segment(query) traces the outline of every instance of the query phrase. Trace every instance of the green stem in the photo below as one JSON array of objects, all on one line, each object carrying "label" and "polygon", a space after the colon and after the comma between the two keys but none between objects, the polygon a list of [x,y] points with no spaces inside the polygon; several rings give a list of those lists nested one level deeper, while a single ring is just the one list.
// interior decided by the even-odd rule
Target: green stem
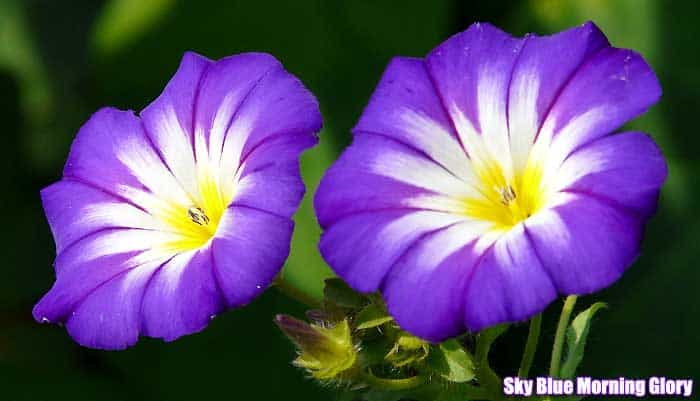
[{"label": "green stem", "polygon": [[502,392],[502,381],[500,377],[493,371],[487,363],[482,363],[477,369],[477,376],[480,382],[486,393],[490,395],[490,400],[501,400],[505,398]]},{"label": "green stem", "polygon": [[577,295],[571,295],[566,298],[560,317],[555,335],[551,358],[549,375],[552,377],[558,377],[562,354],[566,331],[567,329],[571,314],[577,300]]},{"label": "green stem", "polygon": [[284,279],[282,275],[279,275],[275,280],[273,284],[280,292],[293,299],[303,304],[309,308],[317,308],[321,306],[321,301],[317,299],[311,295],[298,288],[288,281]]},{"label": "green stem", "polygon": [[491,346],[494,340],[504,331],[507,326],[504,325],[500,326],[495,326],[489,329],[482,331],[477,338],[475,357],[476,355],[476,376],[481,386],[488,395],[490,400],[501,400],[505,399],[502,390],[502,380],[492,369],[489,364],[488,357]]},{"label": "green stem", "polygon": [[538,314],[532,318],[530,322],[529,331],[524,351],[518,372],[518,376],[522,378],[526,378],[533,362],[539,339],[541,329],[542,315]]},{"label": "green stem", "polygon": [[367,371],[362,375],[365,382],[375,389],[390,391],[399,391],[413,389],[425,383],[425,378],[421,376],[417,376],[401,379],[392,379],[380,378],[374,375],[371,371]]}]

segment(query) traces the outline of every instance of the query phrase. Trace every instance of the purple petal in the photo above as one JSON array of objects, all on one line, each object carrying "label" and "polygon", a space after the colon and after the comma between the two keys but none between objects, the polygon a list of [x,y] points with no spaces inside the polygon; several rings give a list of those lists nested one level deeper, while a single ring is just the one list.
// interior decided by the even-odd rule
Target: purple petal
[{"label": "purple petal", "polygon": [[224,141],[238,110],[261,80],[265,76],[275,70],[282,70],[281,64],[271,55],[260,53],[244,53],[222,59],[209,66],[200,83],[200,89],[196,99],[195,114],[195,142],[202,140],[202,145],[209,149],[211,155],[220,155]]},{"label": "purple petal", "polygon": [[[272,69],[262,77],[250,92],[233,119],[224,143],[221,158],[221,165],[226,168],[243,160],[256,163],[270,163],[276,155],[269,152],[279,150],[279,146],[264,146],[268,140],[281,144],[295,139],[307,147],[315,144],[317,140],[315,133],[319,131],[322,125],[322,120],[316,100],[300,81],[283,69]],[[290,149],[294,151],[303,149],[294,145]],[[261,161],[254,160],[262,157]]]},{"label": "purple petal", "polygon": [[283,69],[274,69],[262,77],[241,107],[231,127],[231,132],[237,133],[240,128],[240,135],[227,139],[224,149],[237,149],[241,146],[241,153],[244,157],[266,140],[275,139],[280,136],[298,134],[304,134],[315,139],[315,133],[321,129],[322,121],[317,101],[298,79]]},{"label": "purple petal", "polygon": [[177,255],[157,270],[149,282],[144,294],[141,308],[142,334],[171,341],[185,335],[200,331],[205,328],[213,316],[221,312],[224,308],[223,301],[216,285],[216,280],[213,273],[210,250],[206,247],[199,250]]},{"label": "purple petal", "polygon": [[248,152],[266,138],[274,136],[305,133],[311,135],[321,129],[321,118],[315,98],[294,76],[285,71],[280,63],[272,56],[260,53],[247,53],[222,59],[209,68],[203,79],[197,105],[196,126],[196,141],[201,137],[211,159],[220,161],[226,166],[245,157]]},{"label": "purple petal", "polygon": [[194,167],[194,152],[192,148],[194,141],[194,132],[193,117],[195,110],[195,102],[198,95],[201,81],[206,69],[212,64],[211,60],[192,52],[186,52],[183,57],[178,69],[159,97],[150,104],[140,113],[143,123],[148,135],[169,168],[185,188],[193,193],[196,189],[196,171]]},{"label": "purple petal", "polygon": [[[151,159],[157,159],[143,131],[141,123],[138,118],[130,111],[122,111],[112,108],[102,108],[93,114],[87,122],[82,126],[73,142],[64,170],[64,176],[72,177],[109,192],[116,192],[117,184],[125,185],[135,188],[143,188],[143,184],[135,177],[134,172],[119,159],[120,150],[142,149],[146,153],[150,153]],[[120,135],[113,135],[118,131]]]},{"label": "purple petal", "polygon": [[349,285],[361,292],[372,292],[377,290],[385,276],[400,257],[424,235],[463,220],[463,217],[439,212],[403,210],[382,211],[354,214],[338,221],[329,227],[322,235],[319,248],[324,259]]},{"label": "purple petal", "polygon": [[528,35],[513,70],[508,97],[508,116],[511,147],[516,167],[522,168],[526,164],[529,150],[539,129],[558,95],[562,89],[588,59],[603,48],[610,46],[603,33],[593,23],[589,22],[580,26],[549,36]]},{"label": "purple petal", "polygon": [[599,198],[612,203],[621,208],[631,209],[648,218],[655,211],[660,188],[665,180],[668,173],[666,163],[658,147],[648,135],[641,133],[630,132],[610,136],[599,139],[581,148],[566,159],[558,173],[558,187],[565,192],[579,193]]},{"label": "purple petal", "polygon": [[[159,96],[140,113],[146,127],[157,145],[167,144],[172,134],[183,134],[187,136],[188,143],[192,144],[193,126],[193,116],[196,99],[198,95],[203,74],[214,63],[207,58],[193,52],[185,52],[178,69]],[[178,132],[166,131],[161,131],[162,127],[158,122],[160,118],[163,118],[172,112],[177,122]]]},{"label": "purple petal", "polygon": [[249,207],[231,206],[226,211],[219,224],[218,230],[211,244],[212,260],[217,280],[225,298],[228,307],[235,307],[244,305],[263,292],[271,283],[280,270],[289,252],[293,223],[290,219]]},{"label": "purple petal", "polygon": [[508,123],[507,119],[508,93],[513,68],[523,44],[523,40],[514,38],[489,24],[475,23],[463,32],[453,36],[433,50],[426,58],[428,69],[443,103],[449,114],[464,148],[473,160],[494,160],[503,168],[506,175],[512,175],[512,159],[509,144]]},{"label": "purple petal", "polygon": [[470,176],[467,170],[469,161],[460,147],[459,141],[428,74],[423,60],[398,57],[393,59],[387,68],[360,120],[354,129],[355,133],[378,135],[397,141],[416,151],[421,152],[452,173],[459,176]]},{"label": "purple petal", "polygon": [[83,262],[74,267],[70,272],[59,277],[49,292],[42,297],[33,310],[33,316],[37,322],[65,322],[78,304],[83,299],[99,286],[131,268],[130,262],[135,255],[131,253],[125,254],[109,255],[94,258],[87,263]]},{"label": "purple petal", "polygon": [[280,216],[291,218],[298,206],[305,192],[305,188],[300,173],[298,161],[292,161],[284,164],[273,164],[248,173],[236,183],[236,190],[231,205],[246,206],[262,210]]},{"label": "purple petal", "polygon": [[284,134],[268,138],[250,150],[242,162],[240,169],[241,177],[235,185],[235,193],[231,204],[255,207],[280,216],[291,217],[297,209],[305,191],[299,168],[299,156],[301,152],[317,143],[318,139],[308,131],[297,134]]},{"label": "purple petal", "polygon": [[[597,52],[582,65],[562,90],[551,109],[541,129],[538,140],[553,138],[550,152],[557,161],[563,161],[568,155],[579,147],[596,139],[609,134],[626,122],[644,112],[660,98],[661,91],[658,81],[653,71],[640,55],[630,50],[606,47]],[[554,168],[559,166],[554,162]]]},{"label": "purple petal", "polygon": [[538,254],[560,293],[565,294],[587,294],[601,289],[613,283],[634,260],[638,254],[643,228],[640,218],[603,201],[580,194],[559,194],[556,207],[542,211],[526,221],[527,232]]},{"label": "purple petal", "polygon": [[41,191],[42,202],[56,245],[56,251],[59,255],[65,247],[69,246],[76,241],[92,233],[109,228],[121,228],[128,227],[135,228],[152,229],[156,228],[157,223],[151,215],[118,197],[80,182],[64,180],[53,184]]},{"label": "purple petal", "polygon": [[381,287],[390,313],[402,328],[422,338],[437,342],[465,331],[463,316],[464,300],[464,286],[480,254],[475,240],[485,232],[485,226],[475,222],[463,222],[430,232],[421,237],[394,266]]},{"label": "purple petal", "polygon": [[87,297],[98,287],[115,277],[154,261],[164,262],[164,257],[160,255],[150,255],[146,252],[163,236],[156,231],[133,229],[103,229],[84,237],[64,249],[58,256],[55,263],[57,279],[50,291],[44,296],[34,308],[33,315],[37,321],[65,322],[80,302]]},{"label": "purple petal", "polygon": [[316,212],[321,226],[325,227],[340,219],[353,213],[391,209],[414,208],[429,208],[438,204],[431,202],[411,202],[421,198],[450,194],[460,196],[469,196],[470,186],[426,156],[400,143],[381,136],[358,133],[355,137],[353,143],[324,175],[314,200]]},{"label": "purple petal", "polygon": [[131,111],[122,111],[111,108],[103,108],[95,113],[81,128],[72,145],[64,170],[64,177],[82,182],[142,207],[144,200],[152,196],[165,196],[170,199],[181,200],[183,204],[188,204],[187,196],[180,185],[165,165],[146,135],[141,122]]},{"label": "purple petal", "polygon": [[81,301],[71,315],[66,324],[67,331],[79,344],[92,348],[105,349],[109,350],[124,349],[136,343],[138,339],[141,324],[140,311],[144,291],[153,273],[159,269],[161,263],[149,263],[133,269],[128,270],[95,288],[86,298]]},{"label": "purple petal", "polygon": [[241,160],[240,175],[244,176],[275,165],[285,165],[289,163],[294,163],[299,164],[299,158],[303,151],[317,144],[319,139],[309,131],[293,134],[285,134],[272,136],[252,147]]},{"label": "purple petal", "polygon": [[541,311],[558,295],[548,273],[525,233],[523,224],[519,224],[500,237],[483,255],[474,268],[464,293],[464,317],[467,327],[474,332],[499,323],[524,320]]}]

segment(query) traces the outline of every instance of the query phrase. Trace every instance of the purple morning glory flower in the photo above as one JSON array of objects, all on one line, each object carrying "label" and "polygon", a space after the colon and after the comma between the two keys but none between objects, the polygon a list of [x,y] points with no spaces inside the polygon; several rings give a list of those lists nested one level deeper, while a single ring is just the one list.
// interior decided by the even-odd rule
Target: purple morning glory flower
[{"label": "purple morning glory flower", "polygon": [[424,59],[397,57],[391,62],[354,131],[354,141],[324,177],[314,200],[318,218],[325,231],[319,247],[327,263],[355,289],[363,292],[382,291],[391,314],[404,329],[423,338],[436,341],[503,322],[521,321],[541,311],[560,294],[587,294],[614,283],[638,255],[644,224],[656,208],[659,190],[667,174],[665,162],[653,140],[639,132],[611,133],[658,101],[661,91],[654,73],[637,52],[612,47],[592,22],[551,36],[515,38],[488,24],[477,23],[438,46]]},{"label": "purple morning glory flower", "polygon": [[312,94],[271,55],[255,53],[240,54],[214,62],[193,53],[186,53],[177,72],[160,96],[139,114],[105,107],[94,114],[80,130],[73,143],[61,180],[41,191],[44,208],[56,242],[56,283],[34,308],[34,318],[42,322],[64,323],[70,335],[83,346],[106,349],[122,349],[135,343],[140,335],[171,340],[203,329],[216,313],[246,304],[266,289],[279,271],[288,254],[293,225],[291,218],[303,195],[305,189],[300,177],[298,158],[303,150],[316,144],[322,121],[316,101]]}]

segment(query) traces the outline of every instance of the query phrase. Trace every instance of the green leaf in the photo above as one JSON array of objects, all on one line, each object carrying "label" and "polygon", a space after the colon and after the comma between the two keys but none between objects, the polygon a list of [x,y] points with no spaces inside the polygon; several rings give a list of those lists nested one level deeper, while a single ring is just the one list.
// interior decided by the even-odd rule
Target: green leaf
[{"label": "green leaf", "polygon": [[18,84],[23,116],[27,123],[26,131],[21,137],[21,145],[26,149],[15,149],[30,159],[26,161],[34,168],[52,174],[56,165],[64,159],[62,136],[57,134],[56,103],[56,98],[49,74],[43,60],[41,50],[33,34],[33,23],[27,10],[27,3],[20,0],[0,0],[0,70],[6,70],[16,78]]},{"label": "green leaf", "polygon": [[444,342],[433,348],[430,355],[430,365],[434,372],[438,374],[444,379],[451,382],[462,383],[472,380],[475,376],[475,368],[472,356],[465,350],[457,340],[452,339]]},{"label": "green leaf", "polygon": [[50,90],[47,73],[43,64],[40,52],[31,34],[30,21],[22,1],[12,0],[0,1],[0,69],[7,69],[17,76],[22,94],[23,106],[31,118],[35,119],[43,117],[40,113],[46,113],[45,108],[50,106]]},{"label": "green leaf", "polygon": [[598,310],[606,307],[606,303],[598,302],[579,314],[572,322],[567,330],[567,357],[562,367],[560,376],[563,378],[573,378],[577,368],[584,356],[585,346],[592,319]]},{"label": "green leaf", "polygon": [[96,22],[93,39],[95,48],[100,54],[112,54],[116,53],[137,40],[165,17],[175,4],[175,0],[152,0],[148,1],[138,0],[111,0],[105,4]]},{"label": "green leaf", "polygon": [[392,316],[388,316],[384,309],[380,305],[374,304],[370,304],[359,312],[355,319],[356,329],[359,330],[363,330],[380,326],[393,320]]},{"label": "green leaf", "polygon": [[351,288],[342,280],[338,278],[330,278],[325,280],[324,295],[325,302],[329,302],[336,306],[344,308],[357,309],[361,308],[365,303],[366,299]]}]

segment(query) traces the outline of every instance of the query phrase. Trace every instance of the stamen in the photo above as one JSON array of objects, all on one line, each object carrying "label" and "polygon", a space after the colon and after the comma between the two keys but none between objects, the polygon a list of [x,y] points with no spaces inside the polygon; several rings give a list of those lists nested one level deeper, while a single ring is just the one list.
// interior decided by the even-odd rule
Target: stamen
[{"label": "stamen", "polygon": [[209,217],[207,216],[201,208],[193,206],[188,209],[187,212],[190,219],[195,223],[201,226],[208,225],[210,221]]},{"label": "stamen", "polygon": [[501,197],[500,201],[503,205],[507,206],[512,202],[516,200],[516,194],[512,186],[508,185],[506,187],[502,187],[498,188],[497,189]]}]

